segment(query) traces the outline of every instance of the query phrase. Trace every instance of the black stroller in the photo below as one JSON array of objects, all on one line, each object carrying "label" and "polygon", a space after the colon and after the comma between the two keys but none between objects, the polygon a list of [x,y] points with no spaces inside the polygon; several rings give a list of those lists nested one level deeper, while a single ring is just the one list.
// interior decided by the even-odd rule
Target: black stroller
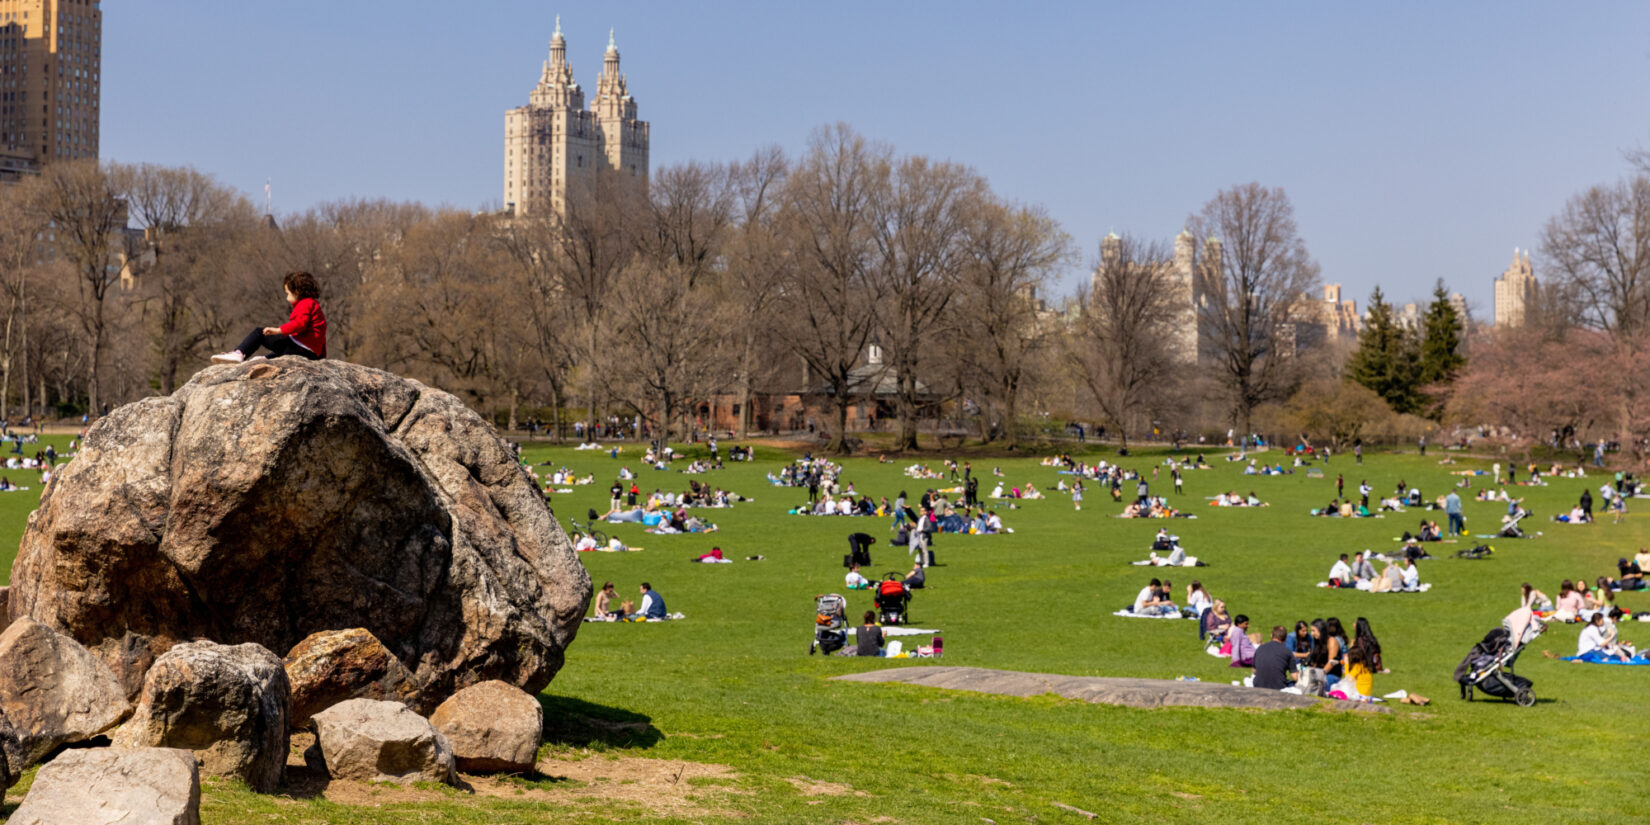
[{"label": "black stroller", "polygon": [[898,582],[897,573],[892,573],[883,583],[879,583],[874,599],[878,611],[880,623],[886,625],[903,625],[907,623],[909,602],[911,598],[910,592],[902,587],[898,590],[890,589],[885,593],[880,585],[891,581]]},{"label": "black stroller", "polygon": [[1454,676],[1460,686],[1462,698],[1472,701],[1475,688],[1490,696],[1513,701],[1521,707],[1532,707],[1536,702],[1532,681],[1513,672],[1514,663],[1527,644],[1542,633],[1545,627],[1539,620],[1531,619],[1521,639],[1514,640],[1508,627],[1499,627],[1489,632],[1481,642],[1477,643],[1457,667]]}]

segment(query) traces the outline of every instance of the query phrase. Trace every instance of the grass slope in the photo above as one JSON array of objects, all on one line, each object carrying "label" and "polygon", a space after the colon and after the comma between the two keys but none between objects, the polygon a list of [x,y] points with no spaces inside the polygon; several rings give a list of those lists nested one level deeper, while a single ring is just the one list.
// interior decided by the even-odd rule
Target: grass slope
[{"label": "grass slope", "polygon": [[[1305,511],[1331,498],[1337,471],[1387,492],[1401,476],[1433,497],[1457,480],[1447,472],[1488,462],[1439,466],[1438,455],[1369,455],[1361,468],[1337,457],[1325,477],[1244,477],[1235,463],[1189,474],[1179,504],[1199,517],[1167,523],[1210,568],[1166,571],[1179,592],[1193,576],[1260,628],[1323,616],[1371,619],[1394,673],[1376,678],[1378,693],[1402,688],[1434,698],[1433,706],[1382,715],[1180,709],[1151,711],[827,680],[833,675],[920,662],[807,656],[813,595],[841,590],[847,533],[888,534],[883,520],[786,516],[806,492],[772,487],[763,479],[788,457],[764,452],[758,462],[696,477],[757,499],[729,510],[707,511],[723,532],[700,536],[653,536],[632,525],[611,528],[636,554],[582,554],[596,584],[612,579],[627,598],[647,579],[687,621],[640,625],[586,624],[544,699],[555,741],[547,750],[564,759],[654,759],[727,765],[735,777],[695,785],[704,810],[662,810],[589,796],[538,802],[534,793],[570,782],[524,782],[518,799],[427,790],[419,801],[388,793],[376,806],[258,796],[214,781],[207,784],[206,820],[221,823],[438,821],[488,823],[643,821],[874,822],[1081,822],[1058,802],[1101,813],[1101,821],[1221,822],[1484,822],[1516,815],[1533,822],[1628,820],[1642,817],[1636,778],[1604,760],[1633,750],[1649,729],[1639,705],[1650,670],[1566,664],[1541,658],[1540,648],[1572,653],[1577,628],[1558,625],[1520,662],[1542,702],[1530,710],[1492,701],[1460,702],[1450,672],[1468,648],[1517,604],[1517,585],[1527,580],[1555,595],[1560,577],[1595,577],[1646,540],[1645,515],[1619,525],[1563,526],[1544,521],[1600,477],[1524,489],[1544,537],[1497,542],[1494,560],[1423,562],[1428,594],[1378,595],[1313,587],[1340,551],[1389,550],[1420,513],[1361,520],[1313,519]],[[1161,521],[1113,519],[1119,508],[1092,486],[1082,513],[1060,494],[1003,513],[1014,535],[939,537],[937,567],[912,606],[916,624],[944,630],[948,664],[1087,675],[1228,680],[1239,674],[1201,652],[1192,622],[1154,622],[1111,617],[1157,570],[1134,567]],[[606,489],[621,463],[640,469],[640,460],[533,445],[527,457],[597,474],[597,482],[553,501],[562,519],[606,509]],[[875,497],[943,485],[906,479],[898,466],[855,458],[844,478]],[[1052,489],[1060,475],[1030,459],[976,459],[984,494],[996,465],[1010,481]],[[1272,507],[1216,510],[1202,500],[1228,489],[1255,491]],[[1468,501],[1469,529],[1490,532],[1504,507]],[[641,469],[641,488],[684,488],[689,476]],[[906,556],[880,540],[873,572],[906,568]],[[0,536],[12,547],[24,513],[0,508]],[[739,561],[728,566],[687,563],[714,544]],[[1161,454],[1124,459],[1147,473]],[[1650,643],[1650,632],[1629,623],[1623,636]],[[1650,609],[1650,598],[1631,593],[1625,606]],[[852,593],[850,610],[866,610],[870,596]],[[820,781],[843,793],[809,792]]]}]

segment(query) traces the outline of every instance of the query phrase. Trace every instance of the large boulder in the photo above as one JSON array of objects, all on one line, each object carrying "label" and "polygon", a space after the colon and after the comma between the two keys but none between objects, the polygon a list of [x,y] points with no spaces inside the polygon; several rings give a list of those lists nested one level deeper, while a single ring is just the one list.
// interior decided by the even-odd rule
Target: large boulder
[{"label": "large boulder", "polygon": [[470,684],[497,678],[536,692],[549,684],[577,630],[590,595],[590,579],[529,475],[489,424],[451,395],[389,373],[345,363],[288,357],[260,363],[209,367],[172,395],[125,404],[91,428],[76,459],[60,470],[28,524],[12,574],[11,616],[32,616],[72,636],[100,654],[134,696],[153,658],[180,641],[204,638],[227,644],[253,642],[283,652],[313,632],[364,627],[411,669],[431,696],[442,697]]},{"label": "large boulder", "polygon": [[284,664],[292,690],[291,724],[296,728],[307,726],[313,714],[345,700],[356,698],[398,701],[421,711],[426,710],[416,677],[368,631],[361,627],[345,630],[320,632],[307,637],[287,653]]},{"label": "large boulder", "polygon": [[40,761],[60,745],[87,740],[115,726],[133,710],[111,668],[76,641],[28,618],[20,618],[0,634],[0,713],[7,729],[0,732],[0,747],[4,747],[11,771],[20,771]]},{"label": "large boulder", "polygon": [[288,724],[289,686],[280,658],[257,644],[225,646],[207,640],[180,645],[161,655],[149,669],[133,717],[114,735],[115,746],[177,748],[193,751],[205,773],[242,779],[255,791],[271,793],[283,782],[289,739]]},{"label": "large boulder", "polygon": [[3,632],[9,625],[10,620],[9,611],[9,602],[10,586],[0,586],[0,632]]},{"label": "large boulder", "polygon": [[122,825],[199,825],[200,794],[199,777],[195,758],[189,751],[157,748],[127,749],[96,748],[67,750],[38,771],[26,798],[7,821],[8,825],[67,825],[71,823],[118,823]]},{"label": "large boulder", "polygon": [[440,705],[429,719],[432,725],[447,738],[453,749],[457,767],[468,772],[526,772],[533,768],[543,729],[543,710],[537,699],[516,687],[499,681],[489,681],[460,690]]},{"label": "large boulder", "polygon": [[454,757],[450,744],[428,721],[400,703],[367,699],[351,699],[317,713],[313,718],[318,744],[329,775],[333,778],[369,782],[395,782],[436,781],[452,784],[456,781]]}]

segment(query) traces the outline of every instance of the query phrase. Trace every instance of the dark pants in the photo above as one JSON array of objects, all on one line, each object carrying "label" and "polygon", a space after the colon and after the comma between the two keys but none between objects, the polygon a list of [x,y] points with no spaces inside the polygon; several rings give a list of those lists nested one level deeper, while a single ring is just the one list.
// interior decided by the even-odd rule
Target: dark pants
[{"label": "dark pants", "polygon": [[280,334],[266,336],[260,327],[250,332],[236,348],[248,359],[256,354],[260,346],[270,351],[272,357],[291,355],[298,355],[317,361],[320,356],[299,344],[289,336]]},{"label": "dark pants", "polygon": [[1449,529],[1451,535],[1461,535],[1464,531],[1464,520],[1462,514],[1456,513],[1448,513]]}]

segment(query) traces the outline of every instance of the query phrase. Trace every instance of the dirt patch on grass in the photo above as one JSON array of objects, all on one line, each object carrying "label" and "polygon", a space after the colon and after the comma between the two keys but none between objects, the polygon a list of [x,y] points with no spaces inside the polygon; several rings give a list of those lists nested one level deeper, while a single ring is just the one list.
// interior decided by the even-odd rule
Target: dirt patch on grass
[{"label": "dirt patch on grass", "polygon": [[288,796],[295,798],[321,798],[340,805],[365,806],[417,803],[440,803],[446,805],[479,805],[490,799],[542,802],[562,808],[595,808],[617,804],[633,806],[659,815],[691,818],[742,816],[717,806],[718,797],[749,793],[731,786],[740,777],[726,765],[623,756],[591,755],[575,759],[553,757],[540,760],[533,775],[461,775],[461,789],[423,785],[418,787],[331,780],[320,763],[304,760],[305,750],[314,742],[311,734],[294,734],[288,764]]},{"label": "dirt patch on grass", "polygon": [[869,796],[866,792],[857,790],[848,785],[813,779],[805,776],[796,776],[785,779],[806,796],[837,796],[852,795],[862,797]]}]

